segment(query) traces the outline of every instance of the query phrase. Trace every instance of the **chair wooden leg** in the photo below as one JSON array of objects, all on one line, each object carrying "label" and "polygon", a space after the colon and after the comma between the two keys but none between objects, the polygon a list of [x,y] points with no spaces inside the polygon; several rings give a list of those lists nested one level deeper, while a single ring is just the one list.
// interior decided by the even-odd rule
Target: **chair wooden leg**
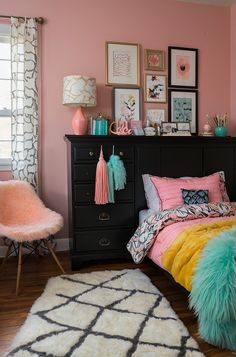
[{"label": "chair wooden leg", "polygon": [[19,243],[18,246],[18,266],[17,273],[16,290],[16,296],[18,296],[20,280],[22,264],[22,243]]},{"label": "chair wooden leg", "polygon": [[2,261],[2,267],[4,265],[7,259],[10,252],[11,248],[13,244],[13,242],[11,242],[8,247],[5,255]]},{"label": "chair wooden leg", "polygon": [[58,259],[53,249],[52,248],[51,244],[46,240],[44,240],[44,242],[46,246],[52,255],[55,261],[62,272],[64,275],[65,273],[65,272]]}]

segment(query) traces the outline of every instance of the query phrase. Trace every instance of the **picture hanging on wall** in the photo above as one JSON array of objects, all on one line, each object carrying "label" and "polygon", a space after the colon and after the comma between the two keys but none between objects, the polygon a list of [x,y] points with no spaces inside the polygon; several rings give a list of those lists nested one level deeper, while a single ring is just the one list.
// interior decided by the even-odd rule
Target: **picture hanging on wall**
[{"label": "picture hanging on wall", "polygon": [[138,44],[130,43],[106,42],[106,85],[121,86],[140,86],[140,47]]},{"label": "picture hanging on wall", "polygon": [[144,93],[145,99],[144,97],[145,102],[161,103],[165,103],[166,101],[166,76],[164,75],[149,74],[145,74],[145,95]]},{"label": "picture hanging on wall", "polygon": [[165,61],[164,52],[163,50],[145,49],[144,52],[144,56],[145,68],[146,70],[155,71],[164,71],[165,67]]},{"label": "picture hanging on wall", "polygon": [[116,87],[114,88],[113,89],[113,119],[116,120],[123,120],[127,121],[134,120],[141,120],[141,89],[139,88],[124,88]]},{"label": "picture hanging on wall", "polygon": [[184,91],[180,89],[169,89],[168,98],[169,99],[168,103],[169,121],[175,123],[190,123],[191,134],[197,134],[198,128],[198,92],[195,90]]},{"label": "picture hanging on wall", "polygon": [[161,123],[165,121],[165,109],[149,109],[149,107],[146,111],[146,116],[147,126],[151,126],[155,127],[157,125],[161,125]]},{"label": "picture hanging on wall", "polygon": [[191,48],[173,47],[168,47],[168,61],[169,65],[168,76],[168,83],[169,87],[176,87],[197,88],[198,84],[198,49]]}]

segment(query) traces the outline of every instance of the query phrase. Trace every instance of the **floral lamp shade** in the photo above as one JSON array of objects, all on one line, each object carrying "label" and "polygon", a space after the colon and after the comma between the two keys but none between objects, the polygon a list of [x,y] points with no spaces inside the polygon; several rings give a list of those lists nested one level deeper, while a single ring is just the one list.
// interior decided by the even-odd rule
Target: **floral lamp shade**
[{"label": "floral lamp shade", "polygon": [[91,107],[96,106],[96,79],[91,77],[78,75],[72,75],[64,77],[63,103],[65,105],[74,106]]},{"label": "floral lamp shade", "polygon": [[92,107],[96,106],[97,102],[96,97],[96,79],[92,77],[85,76],[79,75],[72,75],[64,77],[63,100],[63,105],[78,107],[78,108],[72,121],[72,126],[74,133],[78,135],[82,135],[86,134],[88,122],[82,111],[82,107]]}]

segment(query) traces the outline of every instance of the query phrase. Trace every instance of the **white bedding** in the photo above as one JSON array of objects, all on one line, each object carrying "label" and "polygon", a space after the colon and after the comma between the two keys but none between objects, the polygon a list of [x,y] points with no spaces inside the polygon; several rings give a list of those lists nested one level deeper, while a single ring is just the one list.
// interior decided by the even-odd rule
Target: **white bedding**
[{"label": "white bedding", "polygon": [[149,209],[146,209],[144,210],[139,211],[139,225],[141,225],[144,221],[146,219],[152,214],[154,213]]}]

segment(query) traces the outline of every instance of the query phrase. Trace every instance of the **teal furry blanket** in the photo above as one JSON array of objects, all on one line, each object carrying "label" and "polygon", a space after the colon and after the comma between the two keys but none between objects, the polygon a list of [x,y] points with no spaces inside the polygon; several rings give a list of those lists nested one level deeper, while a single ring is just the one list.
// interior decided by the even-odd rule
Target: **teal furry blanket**
[{"label": "teal furry blanket", "polygon": [[190,307],[194,309],[195,313],[198,317],[199,323],[199,332],[203,339],[212,344],[223,348],[227,348],[236,351],[236,227],[222,233],[215,238],[209,241],[203,252],[201,257],[198,262],[192,282],[192,290],[190,296]]}]

